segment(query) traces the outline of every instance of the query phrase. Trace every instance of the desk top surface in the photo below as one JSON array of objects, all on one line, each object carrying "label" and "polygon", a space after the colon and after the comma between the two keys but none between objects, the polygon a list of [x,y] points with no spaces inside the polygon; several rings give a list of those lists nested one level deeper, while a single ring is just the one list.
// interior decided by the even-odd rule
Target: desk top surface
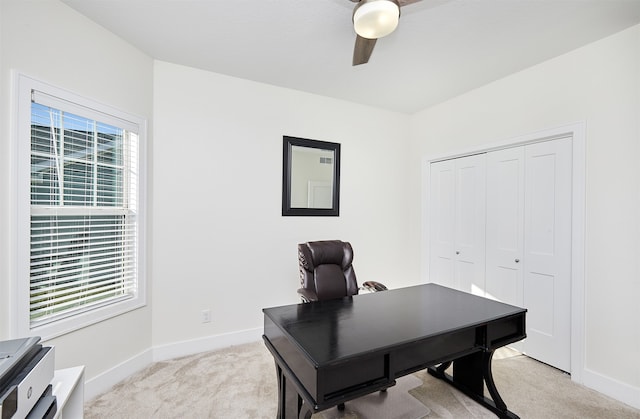
[{"label": "desk top surface", "polygon": [[264,314],[313,360],[317,365],[423,339],[490,322],[502,318],[524,313],[525,309],[459,291],[432,283],[368,294],[362,294],[349,298],[290,305],[263,309]]}]

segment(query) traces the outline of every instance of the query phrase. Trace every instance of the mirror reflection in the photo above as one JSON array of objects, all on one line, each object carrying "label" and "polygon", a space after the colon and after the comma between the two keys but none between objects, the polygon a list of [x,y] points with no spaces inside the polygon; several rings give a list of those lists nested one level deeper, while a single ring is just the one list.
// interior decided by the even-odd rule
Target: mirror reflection
[{"label": "mirror reflection", "polygon": [[333,150],[320,149],[298,146],[292,146],[291,151],[291,206],[294,208],[321,208],[330,209],[333,205],[332,198],[334,163],[335,159]]},{"label": "mirror reflection", "polygon": [[338,215],[339,201],[339,158],[340,144],[285,136],[283,140],[283,215]]}]

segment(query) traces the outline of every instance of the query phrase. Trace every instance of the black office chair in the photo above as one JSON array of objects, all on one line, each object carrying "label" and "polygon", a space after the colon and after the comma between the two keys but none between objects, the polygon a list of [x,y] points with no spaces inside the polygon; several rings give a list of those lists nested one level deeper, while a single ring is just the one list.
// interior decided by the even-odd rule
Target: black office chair
[{"label": "black office chair", "polygon": [[[298,244],[298,253],[301,287],[298,292],[304,302],[317,301],[344,297],[358,294],[360,289],[357,283],[355,272],[352,265],[353,259],[353,250],[350,243],[337,240],[315,241]],[[386,286],[378,282],[368,281],[362,284],[363,288],[373,292],[387,290]]]},{"label": "black office chair", "polygon": [[[303,302],[320,301],[357,295],[360,289],[357,283],[355,272],[352,265],[353,259],[353,250],[350,243],[336,240],[328,241],[315,241],[298,244],[298,253],[301,287],[298,292]],[[387,290],[387,286],[375,281],[367,281],[362,284],[364,289],[374,292]],[[345,409],[345,404],[341,403],[336,407],[341,411]],[[387,391],[383,388],[382,392]]]}]

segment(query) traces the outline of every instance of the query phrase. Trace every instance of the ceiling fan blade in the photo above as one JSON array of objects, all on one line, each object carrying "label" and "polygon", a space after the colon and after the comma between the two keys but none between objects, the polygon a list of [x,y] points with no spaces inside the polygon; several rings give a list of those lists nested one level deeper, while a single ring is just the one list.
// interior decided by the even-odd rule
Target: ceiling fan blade
[{"label": "ceiling fan blade", "polygon": [[377,39],[368,39],[357,35],[354,49],[352,66],[354,66],[367,63],[368,62],[373,50],[376,43]]}]

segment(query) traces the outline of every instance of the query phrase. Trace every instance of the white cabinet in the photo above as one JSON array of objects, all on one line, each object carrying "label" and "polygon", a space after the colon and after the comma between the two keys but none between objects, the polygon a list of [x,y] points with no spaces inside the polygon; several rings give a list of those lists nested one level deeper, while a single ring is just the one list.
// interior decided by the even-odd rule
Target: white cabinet
[{"label": "white cabinet", "polygon": [[51,381],[53,394],[56,397],[57,411],[53,419],[82,419],[84,406],[84,366],[80,366],[72,368],[56,370],[52,382]]},{"label": "white cabinet", "polygon": [[485,154],[480,154],[462,158],[432,163],[430,169],[430,269],[430,281],[480,295],[484,295],[485,259]]}]

